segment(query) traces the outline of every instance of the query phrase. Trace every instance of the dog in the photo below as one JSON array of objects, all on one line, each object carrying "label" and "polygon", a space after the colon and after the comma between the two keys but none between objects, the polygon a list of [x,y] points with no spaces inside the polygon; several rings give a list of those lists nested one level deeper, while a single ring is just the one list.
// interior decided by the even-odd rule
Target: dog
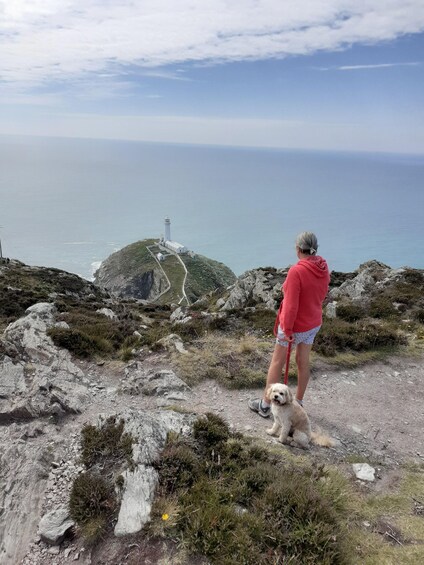
[{"label": "dog", "polygon": [[[311,441],[315,444],[324,447],[333,447],[334,441],[321,433],[316,433],[312,432],[310,422],[307,413],[301,405],[293,401],[293,395],[288,386],[280,383],[277,383],[270,386],[267,391],[267,395],[271,400],[271,409],[274,419],[274,425],[265,431],[272,436],[278,436],[278,440],[282,443],[286,443],[294,447],[300,447],[304,449],[309,449],[309,445]],[[293,437],[289,438],[290,431],[293,430]]]}]

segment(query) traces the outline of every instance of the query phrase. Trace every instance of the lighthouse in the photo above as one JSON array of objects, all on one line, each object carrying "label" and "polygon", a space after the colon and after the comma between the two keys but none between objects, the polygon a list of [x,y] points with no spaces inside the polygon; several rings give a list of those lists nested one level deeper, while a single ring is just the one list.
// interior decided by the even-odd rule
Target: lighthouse
[{"label": "lighthouse", "polygon": [[166,217],[165,220],[165,235],[164,240],[167,241],[171,241],[171,235],[170,228],[171,222],[169,217]]}]

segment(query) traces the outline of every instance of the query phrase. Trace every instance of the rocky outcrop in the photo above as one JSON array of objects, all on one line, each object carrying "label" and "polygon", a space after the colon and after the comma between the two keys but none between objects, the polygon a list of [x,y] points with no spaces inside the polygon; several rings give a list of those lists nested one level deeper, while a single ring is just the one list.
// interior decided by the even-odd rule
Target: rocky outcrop
[{"label": "rocky outcrop", "polygon": [[173,399],[177,393],[179,401],[182,399],[181,394],[189,390],[187,384],[183,381],[171,370],[161,369],[163,370],[146,370],[140,363],[136,362],[130,365],[127,369],[125,378],[121,382],[121,388],[123,392],[134,395],[141,394],[152,396],[156,396]]},{"label": "rocky outcrop", "polygon": [[370,261],[361,265],[350,277],[337,287],[331,289],[328,296],[327,317],[336,317],[340,305],[351,305],[361,308],[365,313],[374,317],[382,317],[402,313],[406,318],[420,316],[424,308],[424,269],[413,269],[406,267],[393,269],[386,265],[377,261]]},{"label": "rocky outcrop", "polygon": [[[8,326],[1,341],[4,351],[13,352],[13,357],[0,354],[0,424],[2,431],[0,442],[0,505],[2,509],[0,520],[0,562],[17,564],[23,549],[35,532],[49,467],[56,447],[55,442],[38,442],[38,436],[43,436],[45,425],[41,420],[27,425],[27,431],[22,431],[25,422],[31,422],[37,418],[51,417],[55,420],[68,414],[77,414],[87,406],[90,400],[89,388],[84,384],[84,374],[73,362],[69,352],[56,348],[47,334],[47,330],[55,324],[55,306],[50,303],[39,303],[30,307],[24,316]],[[35,438],[31,444],[26,442],[29,437]]]},{"label": "rocky outcrop", "polygon": [[351,279],[347,280],[337,287],[332,289],[329,294],[329,300],[337,300],[341,298],[346,298],[358,302],[369,299],[373,294],[394,283],[401,280],[406,270],[405,268],[393,269],[382,263],[374,260],[361,264]]},{"label": "rocky outcrop", "polygon": [[39,303],[28,308],[26,315],[9,325],[5,330],[3,340],[6,348],[13,346],[18,354],[18,358],[11,358],[6,355],[0,360],[0,425],[15,420],[33,419],[42,416],[52,416],[59,417],[68,413],[79,413],[88,402],[89,398],[87,387],[81,382],[84,376],[81,370],[74,364],[68,351],[57,348],[47,334],[47,330],[55,324],[54,316],[55,308],[52,303]]},{"label": "rocky outcrop", "polygon": [[283,270],[267,269],[257,269],[248,271],[238,278],[234,286],[230,291],[228,297],[222,299],[219,305],[221,310],[225,311],[244,308],[250,306],[254,306],[261,304],[270,309],[277,309],[281,295],[281,287],[287,273],[288,268]]},{"label": "rocky outcrop", "polygon": [[74,522],[69,515],[69,509],[66,507],[62,507],[45,514],[42,518],[39,524],[39,534],[42,540],[51,545],[59,545],[63,540],[67,532],[74,526]]}]

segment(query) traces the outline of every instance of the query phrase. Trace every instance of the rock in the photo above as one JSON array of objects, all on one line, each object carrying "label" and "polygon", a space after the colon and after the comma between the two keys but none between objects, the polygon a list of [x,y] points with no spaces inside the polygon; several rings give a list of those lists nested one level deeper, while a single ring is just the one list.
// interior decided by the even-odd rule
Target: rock
[{"label": "rock", "polygon": [[371,482],[375,480],[375,469],[366,463],[357,463],[352,465],[354,471],[357,478],[364,481],[369,481]]},{"label": "rock", "polygon": [[223,307],[224,306],[226,302],[224,298],[219,298],[216,303],[216,307],[219,308]]},{"label": "rock", "polygon": [[170,321],[174,323],[175,322],[180,321],[186,317],[187,315],[186,313],[187,309],[183,307],[177,307],[172,313],[170,316]]},{"label": "rock", "polygon": [[55,329],[56,328],[68,330],[70,329],[70,326],[66,323],[68,322],[63,321],[59,321],[54,324]]},{"label": "rock", "polygon": [[337,302],[335,301],[328,303],[325,309],[326,318],[333,319],[337,317]]},{"label": "rock", "polygon": [[190,388],[171,370],[160,370],[158,371],[146,370],[138,366],[131,369],[127,368],[127,377],[121,381],[122,391],[131,394],[139,394],[141,393],[152,396],[163,396],[178,392],[186,392]]},{"label": "rock", "polygon": [[160,339],[157,343],[161,345],[166,349],[171,350],[175,349],[178,352],[182,354],[187,354],[188,352],[184,347],[183,341],[179,335],[173,333]]},{"label": "rock", "polygon": [[220,308],[223,311],[244,308],[253,302],[257,304],[264,304],[266,308],[273,310],[278,308],[281,292],[281,287],[287,273],[287,269],[269,272],[265,269],[257,269],[248,271],[238,278],[235,284],[231,290],[228,298]]},{"label": "rock", "polygon": [[331,290],[328,295],[331,301],[344,297],[356,302],[361,303],[369,300],[373,294],[400,280],[405,272],[405,269],[392,269],[388,266],[377,261],[373,260],[360,265],[353,278],[348,279],[339,286]]},{"label": "rock", "polygon": [[111,309],[107,308],[103,308],[96,310],[96,312],[105,316],[112,320],[117,320],[118,318],[118,317]]},{"label": "rock", "polygon": [[65,507],[61,507],[43,516],[39,524],[39,534],[42,540],[51,545],[57,545],[62,542],[66,534],[75,524],[69,515],[69,510]]},{"label": "rock", "polygon": [[54,545],[48,549],[48,553],[54,555],[58,555],[60,552],[60,546],[56,545]]},{"label": "rock", "polygon": [[7,327],[4,333],[4,337],[5,341],[10,342],[31,360],[40,361],[48,361],[54,354],[56,349],[51,339],[46,334],[47,329],[54,326],[54,316],[55,308],[54,304],[48,303],[37,303],[30,307],[26,311],[26,315],[12,323]]},{"label": "rock", "polygon": [[141,530],[150,518],[151,508],[158,479],[157,471],[151,467],[140,465],[135,472],[127,471],[123,472],[124,482],[124,492],[119,512],[118,519],[114,532],[116,536],[121,536],[135,533]]}]

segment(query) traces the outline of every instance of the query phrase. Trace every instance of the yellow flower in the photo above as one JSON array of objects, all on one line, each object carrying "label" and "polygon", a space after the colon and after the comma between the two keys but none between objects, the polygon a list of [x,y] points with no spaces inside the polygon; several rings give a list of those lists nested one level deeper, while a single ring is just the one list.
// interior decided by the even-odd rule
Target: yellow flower
[{"label": "yellow flower", "polygon": [[167,521],[169,519],[169,515],[167,514],[163,514],[162,516],[162,520]]}]

